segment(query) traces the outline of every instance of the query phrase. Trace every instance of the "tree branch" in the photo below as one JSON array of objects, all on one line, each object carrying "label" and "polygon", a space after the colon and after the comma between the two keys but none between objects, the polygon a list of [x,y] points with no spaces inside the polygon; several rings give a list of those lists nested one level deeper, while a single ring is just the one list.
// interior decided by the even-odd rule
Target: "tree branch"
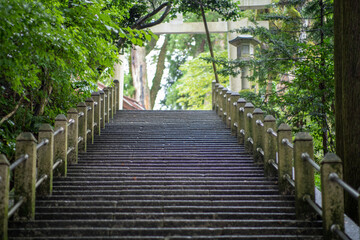
[{"label": "tree branch", "polygon": [[[169,13],[171,9],[171,4],[170,2],[166,2],[162,4],[158,7],[158,8],[143,17],[139,18],[131,28],[134,29],[142,29],[151,27],[161,23],[167,16]],[[160,12],[165,6],[166,8],[162,16],[157,20],[153,22],[149,23],[145,23],[148,19]]]},{"label": "tree branch", "polygon": [[20,106],[23,100],[23,96],[22,96],[19,101],[18,103],[12,112],[11,112],[5,116],[0,120],[0,125],[6,121],[14,115]]}]

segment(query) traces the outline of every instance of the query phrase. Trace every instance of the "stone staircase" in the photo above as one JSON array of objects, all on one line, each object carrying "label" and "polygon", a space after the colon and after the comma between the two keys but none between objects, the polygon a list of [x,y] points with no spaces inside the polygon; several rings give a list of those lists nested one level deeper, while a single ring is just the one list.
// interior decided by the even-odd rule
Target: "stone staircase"
[{"label": "stone staircase", "polygon": [[252,157],[244,152],[244,147],[237,144],[237,141],[213,111],[123,111],[118,113],[95,140],[94,144],[88,146],[88,151],[79,155],[79,164],[69,166],[67,177],[54,179],[54,188],[52,196],[36,199],[36,221],[19,222],[9,221],[9,239],[169,239],[322,239],[322,224],[320,220],[312,221],[297,221],[295,217],[294,197],[279,195],[276,182],[265,179],[262,167],[254,165]]}]

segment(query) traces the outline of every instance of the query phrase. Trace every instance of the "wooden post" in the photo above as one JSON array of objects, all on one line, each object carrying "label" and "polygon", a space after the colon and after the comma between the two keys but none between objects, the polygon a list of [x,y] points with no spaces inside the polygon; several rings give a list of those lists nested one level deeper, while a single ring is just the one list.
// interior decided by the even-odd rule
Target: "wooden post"
[{"label": "wooden post", "polygon": [[49,141],[46,145],[38,149],[38,156],[37,160],[38,172],[38,179],[46,175],[47,177],[43,182],[37,189],[37,194],[40,196],[46,196],[52,194],[53,182],[53,169],[54,160],[53,162],[54,150],[54,139],[53,128],[48,124],[42,124],[39,129],[38,141],[39,143],[45,140]]},{"label": "wooden post", "polygon": [[227,114],[225,120],[226,126],[227,128],[231,128],[231,98],[232,90],[231,92],[230,90],[226,92],[226,110]]},{"label": "wooden post", "polygon": [[246,100],[243,98],[239,98],[237,102],[237,116],[238,114],[237,121],[237,126],[238,124],[237,131],[237,135],[238,143],[240,144],[244,144],[244,135],[239,131],[244,130],[245,132],[245,119],[244,108],[246,104]]},{"label": "wooden post", "polygon": [[100,112],[101,128],[105,128],[106,119],[105,112],[106,114],[105,107],[106,109],[105,100],[105,92],[102,90],[99,91],[100,97],[100,102],[99,100],[100,106]]},{"label": "wooden post", "polygon": [[279,127],[277,132],[278,136],[277,140],[278,152],[278,176],[279,192],[282,194],[290,194],[292,190],[292,189],[286,177],[287,176],[292,179],[292,166],[293,150],[287,146],[282,143],[283,139],[287,139],[291,142],[292,141],[292,137],[291,128],[290,126],[284,123],[282,123]]},{"label": "wooden post", "polygon": [[216,106],[215,100],[215,96],[216,88],[215,90],[216,81],[214,81],[216,80],[212,81],[212,110],[215,110],[215,104]]},{"label": "wooden post", "polygon": [[68,139],[67,134],[68,136],[67,128],[68,130],[67,123],[67,118],[62,113],[55,118],[55,131],[56,131],[60,128],[64,129],[63,130],[61,134],[60,132],[57,136],[54,137],[54,162],[61,161],[62,161],[62,165],[61,163],[60,166],[55,169],[54,175],[57,176],[62,176],[66,177],[67,173],[67,141]]},{"label": "wooden post", "polygon": [[109,123],[110,119],[109,109],[110,93],[109,88],[105,88],[103,89],[104,93],[104,96],[105,105],[104,107],[105,111],[104,115],[105,113],[105,123]]},{"label": "wooden post", "polygon": [[119,101],[120,93],[120,85],[119,80],[114,80],[113,83],[114,81],[115,89],[115,114],[117,110],[120,110],[120,99]]},{"label": "wooden post", "polygon": [[252,103],[246,103],[244,107],[244,126],[245,132],[244,143],[246,152],[252,154],[253,147],[251,143],[248,141],[253,138],[252,127],[252,118],[249,117],[248,114],[251,115],[254,109],[254,107]]},{"label": "wooden post", "polygon": [[314,175],[314,170],[312,165],[307,161],[302,158],[302,154],[308,154],[311,159],[314,159],[313,154],[313,143],[312,138],[309,133],[305,132],[300,132],[296,134],[294,144],[294,154],[295,176],[295,197],[296,215],[298,219],[305,219],[310,218],[314,215],[314,211],[310,205],[305,201],[305,197],[308,196],[314,201],[315,192]]},{"label": "wooden post", "polygon": [[85,102],[81,102],[77,104],[77,109],[79,114],[79,118],[78,130],[79,130],[78,134],[80,139],[83,139],[79,142],[78,146],[79,152],[86,152],[87,148],[87,106]]},{"label": "wooden post", "polygon": [[231,94],[230,109],[231,109],[230,112],[231,120],[230,124],[231,132],[232,135],[236,136],[237,132],[237,124],[238,114],[237,101],[239,98],[240,94],[236,92],[234,92]]},{"label": "wooden post", "polygon": [[262,154],[258,151],[257,152],[258,149],[264,151],[263,141],[264,137],[264,130],[263,132],[264,127],[257,124],[256,121],[259,120],[263,123],[264,119],[264,113],[260,108],[256,108],[253,113],[252,127],[253,135],[253,143],[254,141],[253,148],[253,154],[254,162],[259,165],[262,165],[264,160],[263,161],[264,158]]},{"label": "wooden post", "polygon": [[271,130],[276,131],[276,120],[273,116],[269,115],[267,115],[264,120],[264,130],[263,128],[264,136],[264,168],[265,176],[270,179],[276,177],[276,171],[271,165],[271,161],[275,162],[276,160],[277,142],[277,138],[275,138],[272,134],[268,133],[268,129],[273,129]]},{"label": "wooden post", "polygon": [[88,115],[87,116],[87,128],[86,133],[87,131],[88,142],[92,144],[93,144],[94,140],[94,100],[91,98],[87,98],[85,102],[86,103]]},{"label": "wooden post", "polygon": [[36,191],[35,187],[36,183],[36,169],[37,149],[36,151],[37,142],[32,133],[28,132],[23,132],[17,137],[16,142],[16,146],[15,159],[18,159],[26,155],[29,157],[14,169],[14,178],[15,198],[15,202],[17,202],[23,197],[24,201],[23,203],[15,214],[15,218],[21,220],[33,220],[35,217],[35,203]]},{"label": "wooden post", "polygon": [[321,163],[321,181],[322,203],[322,219],[325,239],[337,239],[336,235],[331,231],[331,226],[335,224],[339,226],[341,230],[344,230],[344,190],[340,185],[335,182],[331,180],[331,174],[336,174],[341,180],[343,177],[342,164],[341,160],[337,155],[332,153],[327,153]]},{"label": "wooden post", "polygon": [[98,92],[93,92],[91,95],[94,101],[94,134],[99,135],[100,135],[101,127],[101,120],[100,122],[101,116],[101,104],[100,93]]},{"label": "wooden post", "polygon": [[0,239],[5,240],[9,239],[8,238],[8,216],[9,196],[10,176],[10,172],[9,168],[10,164],[7,159],[5,155],[1,154],[0,155],[0,178],[1,176],[0,185],[0,235]]},{"label": "wooden post", "polygon": [[77,109],[73,108],[70,108],[67,113],[67,114],[69,121],[73,120],[75,122],[68,126],[68,147],[73,149],[68,155],[67,160],[68,164],[76,164],[78,161],[78,153],[79,149],[78,145],[79,133],[79,128],[78,130],[79,124],[79,115]]}]

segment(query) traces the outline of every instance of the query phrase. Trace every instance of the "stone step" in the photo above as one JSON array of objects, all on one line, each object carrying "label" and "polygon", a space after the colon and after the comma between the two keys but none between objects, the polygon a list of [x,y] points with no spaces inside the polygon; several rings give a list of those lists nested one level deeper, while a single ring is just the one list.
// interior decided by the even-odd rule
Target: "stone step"
[{"label": "stone step", "polygon": [[146,227],[155,228],[184,227],[217,227],[217,228],[230,226],[245,227],[272,227],[276,228],[281,227],[321,227],[322,225],[321,221],[299,221],[282,219],[284,220],[252,220],[230,219],[139,219],[119,221],[113,220],[104,220],[98,219],[96,220],[90,219],[88,220],[44,220],[21,222],[14,222],[10,224],[10,228],[22,227],[27,228],[37,228],[43,226],[50,228],[76,228],[80,226],[84,228],[96,227],[105,228],[125,228]]},{"label": "stone step", "polygon": [[164,213],[178,213],[187,212],[185,213],[200,212],[205,213],[209,212],[214,213],[219,212],[224,213],[229,212],[229,213],[233,212],[242,213],[250,212],[255,213],[291,213],[295,211],[295,207],[279,206],[187,206],[189,205],[184,206],[178,205],[180,206],[115,206],[117,207],[93,206],[90,207],[86,206],[76,206],[74,207],[70,206],[58,207],[60,206],[52,207],[36,207],[36,209],[39,214],[52,213],[94,213],[109,214],[109,215],[122,213],[137,212],[143,212],[141,213],[151,212],[151,213],[155,212],[159,214]]},{"label": "stone step", "polygon": [[81,201],[88,201],[105,200],[109,201],[132,200],[193,200],[213,200],[211,201],[220,200],[240,200],[238,201],[246,200],[253,201],[260,200],[267,201],[272,200],[276,201],[287,200],[294,200],[293,196],[266,195],[224,195],[200,195],[196,194],[192,195],[175,195],[149,194],[117,195],[119,194],[111,195],[97,194],[88,195],[84,195],[75,194],[71,195],[54,195],[46,197],[38,198],[43,200],[46,199],[56,200]]},{"label": "stone step", "polygon": [[146,200],[118,200],[120,201],[112,200],[94,200],[90,201],[84,200],[80,201],[72,200],[60,201],[62,200],[39,200],[39,198],[36,202],[36,207],[55,207],[78,206],[88,206],[86,207],[95,206],[155,206],[202,206],[200,207],[209,206],[274,206],[281,207],[279,206],[294,207],[294,200],[261,200],[263,199],[255,200],[202,200],[204,199],[198,200]]},{"label": "stone step", "polygon": [[180,227],[172,228],[170,227],[156,228],[98,228],[64,228],[56,227],[58,228],[34,228],[30,229],[18,228],[16,233],[11,233],[12,230],[9,231],[11,235],[24,236],[32,236],[36,234],[36,236],[49,236],[53,235],[62,236],[121,236],[125,235],[130,236],[137,236],[141,235],[148,236],[156,236],[163,235],[163,236],[184,234],[192,236],[201,235],[215,236],[222,235],[225,231],[227,234],[248,235],[255,235],[261,232],[263,236],[268,234],[273,235],[291,234],[298,235],[298,234],[305,235],[320,235],[321,231],[317,228],[309,227],[305,228],[295,227],[279,227],[275,228],[271,227],[218,227],[214,228],[198,227],[186,227],[182,228]]}]

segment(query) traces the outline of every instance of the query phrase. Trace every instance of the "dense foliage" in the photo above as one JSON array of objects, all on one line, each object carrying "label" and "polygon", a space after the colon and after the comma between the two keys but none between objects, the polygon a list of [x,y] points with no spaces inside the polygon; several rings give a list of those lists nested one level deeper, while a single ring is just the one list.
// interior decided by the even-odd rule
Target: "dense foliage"
[{"label": "dense foliage", "polygon": [[[259,20],[268,20],[270,24],[270,29],[258,27],[239,29],[239,34],[250,34],[258,38],[262,43],[258,48],[253,59],[249,62],[237,60],[230,63],[230,67],[226,67],[223,73],[228,74],[236,74],[236,67],[248,65],[255,73],[249,79],[252,83],[257,85],[259,90],[255,93],[247,91],[241,94],[253,100],[256,104],[281,121],[290,124],[295,131],[309,131],[314,138],[316,151],[320,154],[330,151],[334,151],[335,144],[334,135],[334,78],[332,16],[332,1],[315,0],[311,1],[299,1],[278,1],[270,12],[259,14],[253,18]],[[224,66],[228,66],[229,62],[224,62]]]},{"label": "dense foliage", "polygon": [[134,2],[127,0],[95,0],[91,1],[79,0],[62,1],[58,0],[0,0],[0,43],[2,47],[0,54],[1,71],[0,76],[1,85],[0,92],[0,101],[2,105],[0,112],[1,119],[0,132],[0,151],[11,158],[13,153],[15,137],[22,131],[36,132],[41,122],[51,122],[57,114],[65,112],[76,103],[89,96],[90,90],[97,88],[97,83],[104,70],[111,72],[116,61],[119,48],[118,42],[121,38],[124,46],[128,42],[141,45],[144,40],[152,38],[150,34],[142,30],[131,29],[130,13]]}]

